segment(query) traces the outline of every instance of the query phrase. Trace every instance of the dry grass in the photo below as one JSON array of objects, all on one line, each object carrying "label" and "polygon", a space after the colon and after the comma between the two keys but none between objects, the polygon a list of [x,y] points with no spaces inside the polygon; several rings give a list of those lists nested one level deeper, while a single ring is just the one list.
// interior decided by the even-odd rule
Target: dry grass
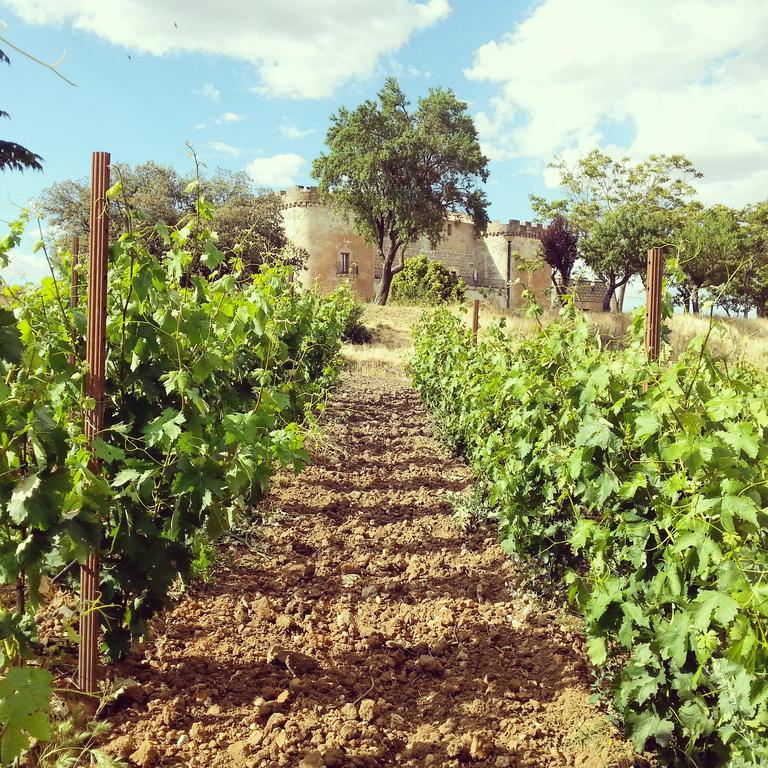
[{"label": "dry grass", "polygon": [[[671,347],[673,356],[680,354],[694,338],[706,336],[713,325],[708,342],[710,351],[716,356],[736,362],[744,361],[763,366],[768,365],[768,320],[754,319],[750,320],[688,315],[674,315],[669,322]],[[604,339],[621,344],[627,333],[631,319],[629,315],[619,315],[607,313],[590,315]]]},{"label": "dry grass", "polygon": [[413,350],[411,331],[413,325],[422,314],[424,308],[392,305],[383,306],[367,304],[362,321],[373,337],[371,342],[366,344],[345,344],[343,350],[344,359],[366,376],[389,378],[402,378],[405,374],[405,365]]},{"label": "dry grass", "polygon": [[[413,350],[411,330],[424,311],[424,307],[392,305],[382,306],[370,304],[365,307],[363,322],[373,335],[371,343],[357,345],[345,344],[343,353],[347,362],[362,370],[367,375],[390,378],[404,376],[405,365]],[[768,320],[714,318],[714,331],[710,334],[709,345],[715,355],[735,361],[745,360],[754,364],[768,367]],[[675,314],[670,323],[673,354],[678,355],[694,337],[706,335],[711,321],[708,317]],[[620,346],[625,342],[631,321],[630,314],[590,313],[588,317],[609,346]],[[537,325],[536,321],[517,314],[508,314],[489,304],[481,304],[480,329],[504,315],[509,332],[524,334],[529,332]],[[468,325],[471,321],[468,308],[457,305],[450,310],[461,316]],[[546,311],[540,321],[546,325],[557,318],[557,313]]]}]

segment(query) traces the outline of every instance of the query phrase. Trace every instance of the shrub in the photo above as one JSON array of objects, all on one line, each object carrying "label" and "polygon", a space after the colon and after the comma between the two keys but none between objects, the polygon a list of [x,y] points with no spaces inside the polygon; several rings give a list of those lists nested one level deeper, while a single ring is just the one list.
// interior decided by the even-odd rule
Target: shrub
[{"label": "shrub", "polygon": [[463,301],[467,285],[459,278],[448,270],[441,262],[432,260],[423,255],[419,255],[406,260],[403,270],[394,276],[392,283],[392,295],[394,300],[401,303],[435,305]]},{"label": "shrub", "polygon": [[368,328],[363,324],[362,319],[365,310],[363,304],[354,293],[348,283],[343,283],[334,290],[332,295],[342,310],[342,315],[346,317],[346,321],[341,337],[344,341],[354,344],[363,344],[372,341],[372,335]]}]

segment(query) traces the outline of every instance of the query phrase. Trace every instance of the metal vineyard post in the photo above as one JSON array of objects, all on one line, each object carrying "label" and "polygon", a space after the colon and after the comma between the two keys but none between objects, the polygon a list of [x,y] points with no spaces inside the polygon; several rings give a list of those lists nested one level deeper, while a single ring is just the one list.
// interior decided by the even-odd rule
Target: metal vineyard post
[{"label": "metal vineyard post", "polygon": [[[86,396],[92,399],[92,408],[85,411],[85,433],[90,446],[103,429],[105,364],[108,233],[108,206],[106,194],[109,187],[110,171],[110,154],[105,152],[94,152],[92,158],[92,178],[89,253],[88,305],[86,344],[87,375],[86,380]],[[95,692],[97,687],[98,637],[99,623],[98,605],[99,575],[99,550],[97,544],[81,569],[81,605],[78,683],[80,690],[89,693]],[[99,459],[91,458],[90,469],[96,473],[101,469]]]},{"label": "metal vineyard post", "polygon": [[645,335],[645,345],[649,361],[654,361],[658,359],[660,351],[662,313],[661,308],[661,303],[663,268],[663,250],[659,248],[653,248],[648,251],[646,284],[647,288]]},{"label": "metal vineyard post", "polygon": [[[72,259],[71,266],[70,306],[73,311],[77,308],[78,300],[78,266],[79,244],[79,236],[74,236],[72,241],[71,254]],[[77,357],[76,353],[77,343],[77,332],[75,328],[74,317],[73,320],[73,339],[72,337],[73,351],[69,358],[69,364],[75,365]]]}]

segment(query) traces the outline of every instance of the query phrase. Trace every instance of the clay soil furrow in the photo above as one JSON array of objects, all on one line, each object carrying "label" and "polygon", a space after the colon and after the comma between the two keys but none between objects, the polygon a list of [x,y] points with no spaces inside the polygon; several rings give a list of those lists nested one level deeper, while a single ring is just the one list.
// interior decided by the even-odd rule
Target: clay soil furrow
[{"label": "clay soil furrow", "polygon": [[299,477],[281,475],[263,506],[269,513],[266,524],[242,544],[227,545],[209,581],[198,583],[154,625],[152,637],[118,670],[138,682],[118,704],[110,749],[139,766],[289,766],[342,768],[392,766],[588,766],[631,765],[631,752],[605,718],[589,704],[590,689],[582,639],[573,623],[537,608],[534,599],[515,588],[515,570],[490,531],[462,534],[451,518],[448,496],[471,486],[471,472],[436,443],[417,396],[402,379],[366,377],[359,373],[344,377],[325,415],[313,462]]}]

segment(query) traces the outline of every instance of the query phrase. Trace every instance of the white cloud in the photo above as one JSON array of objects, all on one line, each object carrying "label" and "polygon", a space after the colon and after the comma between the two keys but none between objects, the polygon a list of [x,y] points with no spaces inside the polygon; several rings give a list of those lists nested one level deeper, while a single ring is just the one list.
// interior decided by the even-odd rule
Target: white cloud
[{"label": "white cloud", "polygon": [[432,73],[427,70],[422,70],[411,64],[404,65],[395,59],[393,58],[388,61],[389,68],[394,75],[399,78],[409,78],[414,79],[418,78],[423,79],[431,79]]},{"label": "white cloud", "polygon": [[249,163],[246,169],[248,173],[255,182],[267,187],[282,188],[289,187],[296,183],[296,178],[306,163],[305,159],[299,155],[291,153],[277,154],[270,157],[262,157],[256,158]]},{"label": "white cloud", "polygon": [[209,83],[204,83],[202,87],[195,92],[217,103],[220,99],[221,93],[213,84]]},{"label": "white cloud", "polygon": [[4,0],[6,4],[26,22],[34,24],[70,24],[77,29],[91,32],[112,43],[136,51],[159,55],[177,52],[192,52],[226,56],[250,62],[258,69],[260,91],[272,96],[295,98],[324,98],[330,96],[339,85],[351,78],[371,75],[380,57],[402,47],[414,33],[435,23],[450,14],[449,0],[326,0],[317,8],[306,0],[224,0],[214,3],[190,3],[185,0],[75,0]]},{"label": "white cloud", "polygon": [[542,0],[512,32],[479,48],[466,77],[500,83],[500,90],[488,109],[477,114],[476,121],[486,153],[493,159],[521,158],[547,160],[567,149],[583,151],[597,144],[605,146],[621,137],[622,150],[635,157],[661,152],[686,154],[706,176],[699,186],[704,197],[738,205],[768,195],[768,67],[768,4],[761,0],[675,0],[647,0],[641,4],[627,0]]},{"label": "white cloud", "polygon": [[245,118],[241,115],[233,112],[223,112],[216,120],[217,123],[229,123],[242,121]]},{"label": "white cloud", "polygon": [[239,157],[244,151],[242,148],[234,146],[224,142],[216,141],[206,142],[205,146],[215,153],[232,157]]},{"label": "white cloud", "polygon": [[316,129],[301,129],[293,122],[284,117],[283,120],[278,129],[281,135],[292,140],[296,140],[304,138],[314,133]]},{"label": "white cloud", "polygon": [[195,130],[203,130],[208,126],[204,123],[198,123],[193,126],[194,131]]}]

